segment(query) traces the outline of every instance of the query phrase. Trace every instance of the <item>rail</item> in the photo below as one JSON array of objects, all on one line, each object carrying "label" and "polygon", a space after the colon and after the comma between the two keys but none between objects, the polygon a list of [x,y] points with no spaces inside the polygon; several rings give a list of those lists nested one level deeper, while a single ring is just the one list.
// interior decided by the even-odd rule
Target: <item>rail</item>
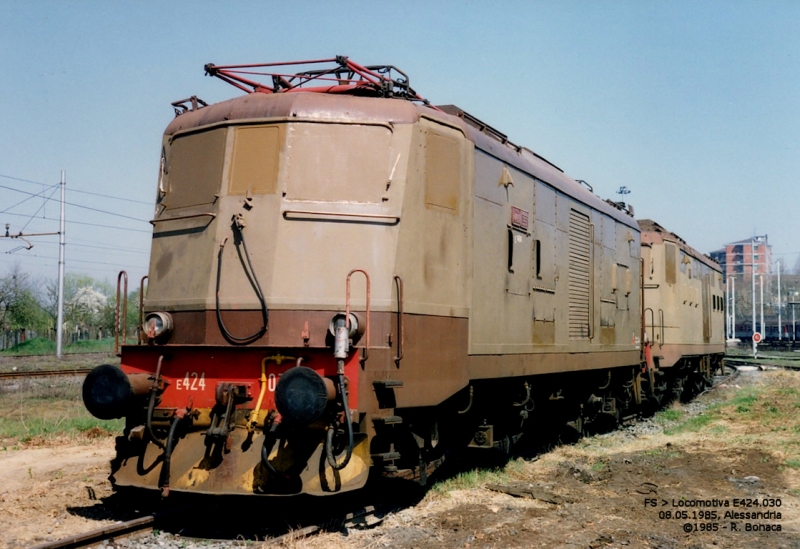
[{"label": "rail", "polygon": [[158,222],[159,223],[170,221],[182,220],[195,218],[202,217],[212,217],[212,221],[218,214],[210,212],[202,212],[200,213],[190,214],[178,216],[163,218],[158,218],[150,220],[149,223],[155,226]]},{"label": "rail", "polygon": [[[651,344],[655,344],[655,323],[654,312],[652,308],[645,308],[644,312],[645,314],[643,318],[647,319],[645,318],[649,310],[650,316],[650,336],[649,340]],[[647,326],[645,323],[645,334],[647,331]]]},{"label": "rail", "polygon": [[386,220],[390,222],[389,224],[397,224],[400,220],[400,216],[395,215],[379,214],[358,213],[340,212],[315,211],[311,210],[284,210],[283,215],[286,220],[291,219],[291,215],[318,217],[335,217],[358,218],[363,218],[367,220]]},{"label": "rail", "polygon": [[155,514],[104,527],[58,540],[34,546],[32,549],[70,549],[90,546],[109,539],[123,537],[142,532],[146,530],[151,530],[157,519]]},{"label": "rail", "polygon": [[142,344],[146,339],[144,334],[143,323],[143,313],[145,290],[145,280],[149,280],[149,276],[146,275],[142,277],[140,283],[139,306],[138,316],[137,335],[137,344]]},{"label": "rail", "polygon": [[404,337],[403,320],[403,283],[401,277],[395,274],[394,279],[397,286],[398,298],[397,329],[398,333],[397,338],[397,354],[394,358],[395,363],[399,368],[399,364],[403,357],[403,341]]},{"label": "rail", "polygon": [[49,370],[14,371],[10,372],[0,372],[0,379],[9,378],[45,377],[67,376],[74,375],[81,375],[88,374],[93,368],[77,368],[75,369]]},{"label": "rail", "polygon": [[362,269],[354,269],[348,273],[346,280],[346,313],[345,311],[346,326],[349,331],[350,327],[350,284],[351,276],[357,272],[361,272],[366,277],[366,327],[365,332],[366,344],[362,361],[363,362],[367,360],[370,346],[370,279],[368,273]]},{"label": "rail", "polygon": [[595,335],[595,329],[594,325],[595,319],[595,265],[595,246],[594,242],[595,236],[595,224],[590,222],[589,224],[590,234],[589,240],[590,252],[590,259],[589,271],[590,275],[589,286],[589,340],[593,339]]}]

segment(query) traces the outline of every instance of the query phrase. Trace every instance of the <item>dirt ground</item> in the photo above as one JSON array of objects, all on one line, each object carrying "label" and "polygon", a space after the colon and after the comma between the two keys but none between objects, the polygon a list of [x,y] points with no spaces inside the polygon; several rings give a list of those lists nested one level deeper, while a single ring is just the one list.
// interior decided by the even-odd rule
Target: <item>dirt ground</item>
[{"label": "dirt ground", "polygon": [[[669,412],[633,427],[591,437],[529,459],[515,459],[501,471],[463,474],[439,482],[416,504],[386,515],[380,523],[369,528],[355,527],[283,544],[292,548],[408,548],[461,547],[470,549],[511,547],[640,548],[800,548],[800,372],[769,371],[743,374],[729,387],[718,388],[688,405],[675,404]],[[120,514],[102,501],[112,493],[106,478],[114,440],[101,432],[99,437],[82,441],[51,441],[49,447],[0,448],[0,547],[23,547],[99,527],[112,520],[121,520]]]}]

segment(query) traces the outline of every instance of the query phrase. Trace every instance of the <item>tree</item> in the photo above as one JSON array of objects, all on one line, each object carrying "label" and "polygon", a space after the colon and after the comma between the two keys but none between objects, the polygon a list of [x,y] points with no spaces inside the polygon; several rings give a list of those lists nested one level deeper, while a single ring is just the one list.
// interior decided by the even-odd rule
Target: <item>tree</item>
[{"label": "tree", "polygon": [[0,279],[0,327],[4,330],[32,330],[38,332],[46,331],[53,326],[46,312],[38,298],[35,284],[31,281],[29,275],[22,272],[20,267],[17,263],[11,270],[8,275]]},{"label": "tree", "polygon": [[[102,328],[107,331],[113,328],[113,323],[106,325],[106,311],[110,302],[113,309],[114,289],[106,282],[98,281],[88,275],[71,273],[66,273],[64,280],[64,322],[67,333],[77,328]],[[57,317],[58,309],[58,284],[56,280],[51,280],[47,285],[47,309],[54,321]]]},{"label": "tree", "polygon": [[[127,326],[128,334],[133,334],[137,327],[139,315],[138,309],[139,305],[139,297],[140,291],[137,289],[129,292],[127,311]],[[104,329],[109,336],[114,335],[114,327],[116,311],[116,294],[109,299],[101,314],[100,326]]]}]

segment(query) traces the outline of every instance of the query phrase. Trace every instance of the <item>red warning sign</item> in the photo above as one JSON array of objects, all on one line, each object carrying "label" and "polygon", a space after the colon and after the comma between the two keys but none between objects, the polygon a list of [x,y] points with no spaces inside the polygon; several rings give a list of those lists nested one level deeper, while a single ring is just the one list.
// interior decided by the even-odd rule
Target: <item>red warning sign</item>
[{"label": "red warning sign", "polygon": [[526,211],[516,207],[512,206],[511,211],[511,222],[512,226],[519,228],[523,230],[527,230],[529,225],[529,213]]}]

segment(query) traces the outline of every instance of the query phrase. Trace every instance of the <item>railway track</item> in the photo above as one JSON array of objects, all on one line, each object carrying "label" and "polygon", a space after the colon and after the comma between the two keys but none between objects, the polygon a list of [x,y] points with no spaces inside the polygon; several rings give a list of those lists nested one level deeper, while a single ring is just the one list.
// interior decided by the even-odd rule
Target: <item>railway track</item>
[{"label": "railway track", "polygon": [[729,374],[726,375],[716,376],[711,386],[697,395],[698,396],[704,394],[725,383],[729,383],[735,379],[741,374],[736,364],[730,364],[726,358],[724,361],[724,366],[732,370]]},{"label": "railway track", "polygon": [[[191,506],[141,517],[34,546],[30,549],[75,549],[95,546],[104,542],[118,542],[124,539],[142,539],[149,535],[158,527],[165,527],[165,531],[171,530],[169,520],[196,507]],[[267,545],[277,545],[296,541],[325,531],[340,530],[344,527],[353,527],[356,523],[375,524],[382,520],[377,516],[383,516],[395,506],[384,505],[382,506],[367,506],[355,511],[331,518],[272,537],[267,537],[261,542]],[[218,540],[203,538],[202,541],[212,543],[216,541],[229,543],[230,539]],[[189,536],[182,536],[183,539],[196,539]],[[157,541],[152,546],[157,547]]]},{"label": "railway track", "polygon": [[[725,358],[725,364],[733,367],[746,366],[759,367],[763,365],[775,368],[780,368],[792,370],[800,370],[800,363],[794,364],[778,364],[762,362],[756,359],[734,358]],[[795,359],[788,359],[780,358],[780,360],[788,361],[789,360],[797,360]],[[762,360],[771,358],[773,357],[760,357]],[[779,359],[776,356],[775,359]]]},{"label": "railway track", "polygon": [[87,547],[103,542],[103,541],[137,537],[151,532],[157,520],[158,516],[154,514],[90,531],[54,541],[34,546],[32,549],[69,549]]},{"label": "railway track", "polygon": [[5,372],[0,372],[0,379],[39,377],[51,377],[64,376],[85,375],[89,373],[92,368],[78,368],[74,369],[44,370],[17,371]]}]

